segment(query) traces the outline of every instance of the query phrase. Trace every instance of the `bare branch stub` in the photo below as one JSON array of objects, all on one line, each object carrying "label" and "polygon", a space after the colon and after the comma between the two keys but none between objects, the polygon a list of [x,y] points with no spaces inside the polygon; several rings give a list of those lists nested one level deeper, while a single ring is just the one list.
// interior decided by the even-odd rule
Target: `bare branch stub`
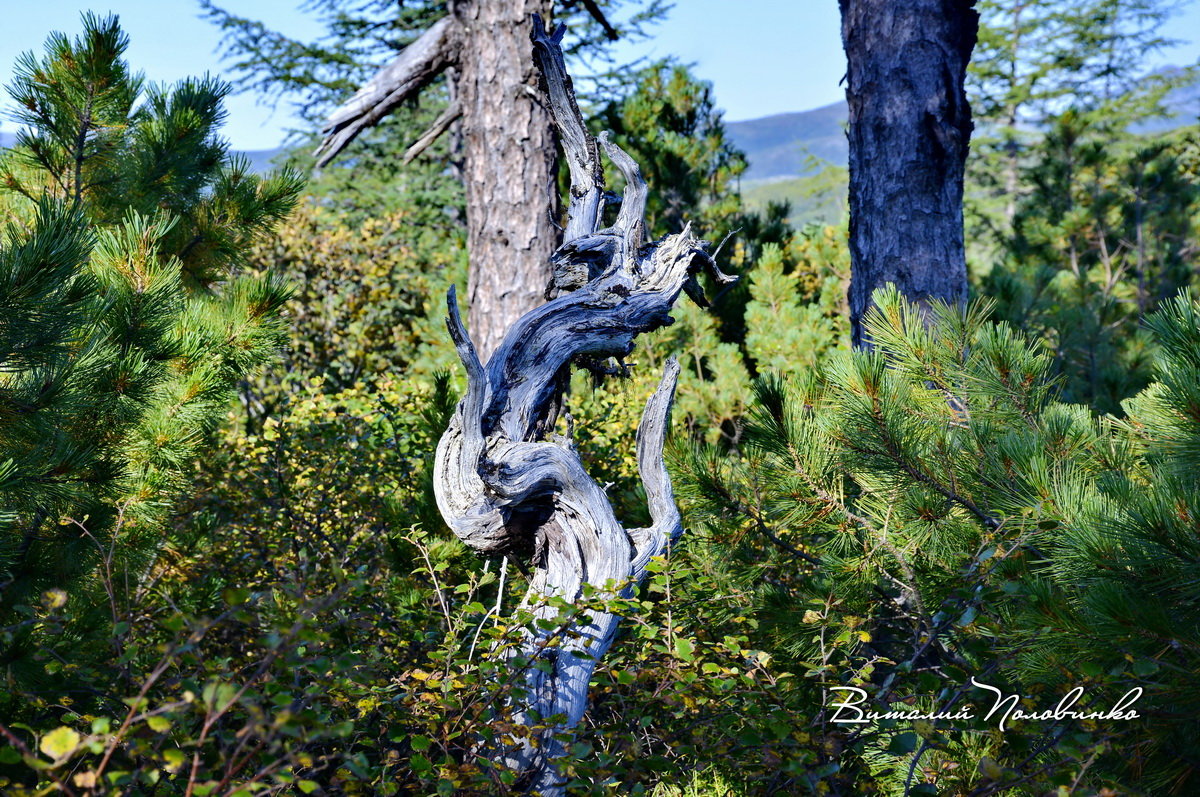
[{"label": "bare branch stub", "polygon": [[485,366],[461,323],[453,290],[449,297],[449,329],[468,376],[468,389],[437,449],[434,487],[443,518],[462,541],[484,556],[511,555],[525,559],[533,574],[524,605],[536,619],[526,630],[519,657],[541,666],[526,666],[521,675],[524,694],[510,706],[516,721],[532,727],[529,736],[495,750],[497,761],[518,772],[531,791],[545,795],[562,794],[563,784],[554,760],[566,754],[566,746],[553,735],[574,728],[586,709],[586,688],[595,664],[612,643],[619,618],[604,609],[587,609],[567,633],[551,634],[535,621],[558,618],[551,598],[580,604],[587,586],[600,595],[629,595],[646,574],[646,566],[683,532],[662,455],[679,366],[670,359],[658,388],[647,404],[637,432],[638,465],[649,503],[652,526],[639,530],[621,526],[602,488],[585,471],[571,443],[551,435],[568,367],[578,359],[622,358],[632,350],[637,335],[671,323],[670,308],[700,268],[712,266],[705,247],[688,229],[647,245],[644,218],[647,187],[634,160],[603,138],[604,150],[626,177],[625,197],[617,221],[611,228],[599,229],[604,189],[598,146],[584,125],[564,67],[560,29],[548,33],[535,17],[534,48],[572,175],[567,240],[554,255],[560,295],[517,320]]},{"label": "bare branch stub", "polygon": [[317,166],[324,166],[330,162],[363,131],[375,125],[407,99],[414,96],[457,60],[458,44],[453,18],[446,16],[434,24],[387,65],[382,68],[348,100],[331,114],[323,127],[324,139],[314,154],[318,157]]}]

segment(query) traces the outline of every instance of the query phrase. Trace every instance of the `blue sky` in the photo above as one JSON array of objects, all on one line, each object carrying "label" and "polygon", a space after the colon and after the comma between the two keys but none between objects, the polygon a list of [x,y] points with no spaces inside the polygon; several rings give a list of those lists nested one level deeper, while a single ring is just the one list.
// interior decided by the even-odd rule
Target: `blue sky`
[{"label": "blue sky", "polygon": [[[844,71],[836,0],[677,0],[676,6],[648,41],[621,46],[617,55],[624,59],[673,55],[694,64],[697,75],[713,83],[715,94],[729,121],[818,107],[842,98],[838,83]],[[118,14],[132,41],[128,56],[131,65],[156,81],[171,81],[205,71],[220,75],[223,67],[218,54],[219,32],[201,18],[195,0],[99,0],[98,4],[69,0],[7,0],[0,35],[0,84],[10,83],[12,62],[21,51],[39,49],[49,31],[58,29],[73,35],[79,28],[79,14],[85,9]],[[235,148],[247,150],[272,148],[280,143],[293,119],[285,105],[273,110],[249,94],[230,100],[230,120],[224,132]],[[235,13],[258,19],[290,35],[305,38],[317,36],[319,29],[299,8],[303,0],[226,0],[225,6]],[[1168,26],[1167,35],[1192,41],[1165,56],[1163,63],[1188,63],[1200,59],[1200,0],[1187,0],[1183,13]],[[6,114],[0,121],[0,130],[14,130]]]}]

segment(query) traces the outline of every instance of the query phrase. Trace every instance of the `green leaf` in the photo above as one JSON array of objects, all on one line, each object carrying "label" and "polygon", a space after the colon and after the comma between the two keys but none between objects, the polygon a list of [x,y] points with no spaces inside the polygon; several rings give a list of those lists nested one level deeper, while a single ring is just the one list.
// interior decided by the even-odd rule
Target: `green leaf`
[{"label": "green leaf", "polygon": [[1149,659],[1137,659],[1132,666],[1132,670],[1136,675],[1144,677],[1158,672],[1159,666],[1156,661]]},{"label": "green leaf", "polygon": [[226,604],[232,606],[243,604],[248,600],[251,594],[251,590],[244,588],[229,588],[223,591],[222,596]]},{"label": "green leaf", "polygon": [[675,655],[680,659],[687,662],[691,662],[695,659],[694,652],[694,647],[691,641],[686,638],[676,638],[674,648]]},{"label": "green leaf", "polygon": [[172,725],[171,721],[165,717],[157,715],[148,717],[146,721],[148,726],[154,731],[160,733],[168,731]]},{"label": "green leaf", "polygon": [[887,748],[888,752],[899,755],[904,755],[909,754],[916,750],[919,743],[919,738],[917,734],[913,732],[905,732],[893,736]]},{"label": "green leaf", "polygon": [[238,690],[234,685],[211,680],[204,688],[202,696],[205,704],[220,711],[227,709],[234,699]]}]

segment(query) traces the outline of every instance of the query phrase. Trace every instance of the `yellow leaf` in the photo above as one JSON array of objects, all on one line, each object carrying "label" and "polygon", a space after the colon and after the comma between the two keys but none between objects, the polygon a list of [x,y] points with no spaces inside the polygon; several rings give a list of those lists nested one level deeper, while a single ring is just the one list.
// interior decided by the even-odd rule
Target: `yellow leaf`
[{"label": "yellow leaf", "polygon": [[1004,771],[992,758],[985,756],[978,761],[978,769],[981,774],[990,779],[997,780],[1003,776]]},{"label": "yellow leaf", "polygon": [[172,724],[170,720],[161,716],[152,716],[147,718],[147,724],[153,731],[161,733],[169,730]]},{"label": "yellow leaf", "polygon": [[63,726],[52,731],[43,736],[40,742],[39,747],[42,752],[54,760],[59,760],[70,754],[80,745],[80,735],[71,728]]},{"label": "yellow leaf", "polygon": [[63,590],[59,588],[53,588],[44,592],[42,597],[44,605],[49,609],[56,609],[60,608],[66,604],[68,597],[67,593]]}]

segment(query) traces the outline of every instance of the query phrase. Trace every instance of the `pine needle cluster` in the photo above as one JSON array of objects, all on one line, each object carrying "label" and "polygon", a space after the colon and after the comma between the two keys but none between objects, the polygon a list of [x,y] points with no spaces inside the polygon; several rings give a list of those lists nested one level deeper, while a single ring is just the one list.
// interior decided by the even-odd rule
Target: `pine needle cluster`
[{"label": "pine needle cluster", "polygon": [[981,723],[937,722],[912,734],[906,725],[828,728],[845,748],[841,770],[870,782],[992,793],[1016,786],[1188,784],[1196,778],[1195,648],[1200,641],[1194,578],[1198,511],[1194,475],[1200,462],[1200,303],[1185,293],[1154,315],[1149,328],[1160,349],[1153,384],[1126,403],[1124,421],[1060,401],[1051,352],[1005,325],[989,322],[986,304],[962,312],[936,307],[931,320],[892,291],[879,294],[869,321],[874,350],[835,353],[802,378],[765,377],[756,383],[739,458],[707,445],[683,450],[681,488],[715,552],[713,567],[734,590],[753,595],[764,638],[813,679],[813,700],[826,704],[829,686],[865,688],[876,711],[992,703],[969,684],[972,676],[1053,707],[1073,686],[1085,686],[1084,705],[1101,708],[1140,686],[1139,720],[1103,723],[1021,723],[1001,734]]}]

